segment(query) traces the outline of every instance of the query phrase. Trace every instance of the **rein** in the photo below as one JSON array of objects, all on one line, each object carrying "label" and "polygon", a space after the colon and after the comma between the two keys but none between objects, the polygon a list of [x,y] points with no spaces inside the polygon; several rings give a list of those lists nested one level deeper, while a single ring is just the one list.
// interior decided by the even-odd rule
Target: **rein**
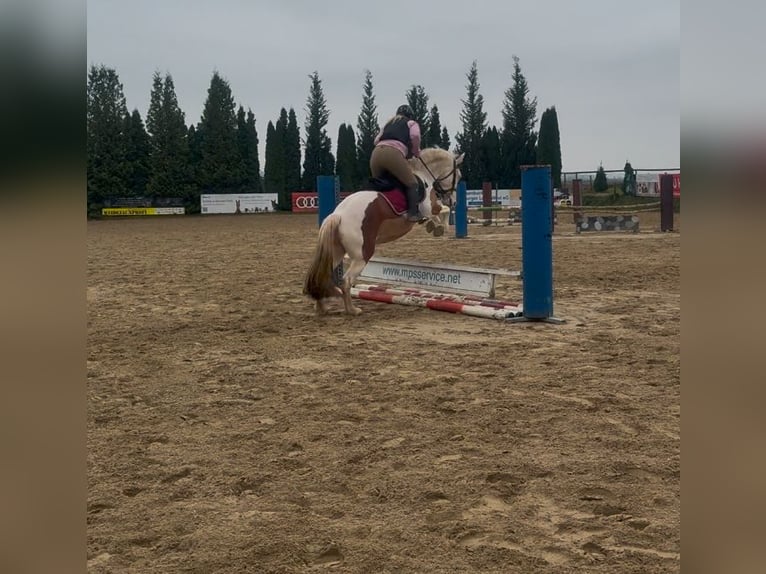
[{"label": "rein", "polygon": [[[433,186],[436,193],[440,200],[448,197],[451,193],[455,191],[456,177],[457,167],[455,159],[453,157],[453,167],[450,173],[438,178],[434,175],[428,166],[421,157],[417,157],[433,179]],[[452,176],[452,181],[449,189],[444,189],[441,184],[442,181]]]}]

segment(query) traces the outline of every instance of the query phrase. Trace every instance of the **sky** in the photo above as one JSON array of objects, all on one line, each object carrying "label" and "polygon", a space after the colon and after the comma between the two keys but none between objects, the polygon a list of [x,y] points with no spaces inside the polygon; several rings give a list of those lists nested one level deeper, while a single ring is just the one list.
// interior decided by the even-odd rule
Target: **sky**
[{"label": "sky", "polygon": [[413,85],[422,85],[454,144],[466,95],[467,73],[475,59],[488,124],[501,128],[504,93],[512,86],[513,56],[518,56],[531,96],[537,99],[538,120],[545,109],[555,105],[559,124],[564,172],[622,168],[627,160],[637,169],[673,169],[680,164],[680,0],[645,0],[640,3],[610,0],[542,0],[520,3],[507,0],[436,0],[371,2],[335,0],[87,0],[87,64],[114,68],[121,79],[129,110],[137,109],[145,119],[154,71],[171,74],[188,125],[199,121],[214,70],[230,83],[235,101],[255,113],[262,161],[267,123],[276,121],[282,107],[295,109],[303,135],[311,73],[318,72],[330,114],[327,130],[335,149],[340,123],[355,125],[361,108],[365,70],[370,70],[381,125],[406,101],[405,93]]}]

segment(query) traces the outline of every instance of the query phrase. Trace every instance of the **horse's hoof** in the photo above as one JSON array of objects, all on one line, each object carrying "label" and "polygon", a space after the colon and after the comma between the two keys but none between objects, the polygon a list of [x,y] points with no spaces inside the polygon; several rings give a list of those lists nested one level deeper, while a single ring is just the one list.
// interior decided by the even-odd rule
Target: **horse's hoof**
[{"label": "horse's hoof", "polygon": [[431,233],[434,231],[435,225],[433,221],[432,220],[428,220],[425,227],[427,232],[430,233]]},{"label": "horse's hoof", "polygon": [[441,237],[444,233],[444,226],[442,225],[438,225],[440,226],[435,226],[435,228],[433,232],[434,237]]},{"label": "horse's hoof", "polygon": [[357,316],[362,313],[362,309],[352,306],[348,313],[354,316]]}]

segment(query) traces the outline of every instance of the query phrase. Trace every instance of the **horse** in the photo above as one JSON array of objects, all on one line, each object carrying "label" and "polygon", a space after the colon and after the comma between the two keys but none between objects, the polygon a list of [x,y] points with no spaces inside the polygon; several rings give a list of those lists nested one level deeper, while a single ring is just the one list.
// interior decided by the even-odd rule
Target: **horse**
[{"label": "horse", "polygon": [[[353,305],[351,299],[351,288],[374,253],[376,245],[394,241],[406,235],[414,226],[416,222],[410,222],[401,214],[397,214],[382,192],[363,190],[348,195],[323,222],[320,228],[316,248],[305,278],[303,293],[315,300],[317,316],[327,313],[326,300],[333,297],[342,297],[346,314],[356,315],[362,310]],[[419,204],[420,215],[428,214],[427,228],[430,233],[442,222],[439,216],[444,206],[451,207],[455,201],[455,189],[461,177],[460,167],[466,154],[456,155],[449,151],[438,148],[426,148],[421,151],[420,157],[408,159],[414,174],[424,183],[425,193]],[[349,257],[350,263],[338,286],[335,271],[343,262],[345,254]]]}]

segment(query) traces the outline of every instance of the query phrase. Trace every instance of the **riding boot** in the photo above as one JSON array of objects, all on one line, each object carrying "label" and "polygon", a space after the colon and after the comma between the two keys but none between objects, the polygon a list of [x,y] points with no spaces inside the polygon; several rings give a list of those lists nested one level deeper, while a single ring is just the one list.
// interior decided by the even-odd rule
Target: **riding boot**
[{"label": "riding boot", "polygon": [[418,190],[418,185],[408,186],[406,190],[407,208],[407,220],[411,222],[417,222],[422,218],[419,211]]}]

